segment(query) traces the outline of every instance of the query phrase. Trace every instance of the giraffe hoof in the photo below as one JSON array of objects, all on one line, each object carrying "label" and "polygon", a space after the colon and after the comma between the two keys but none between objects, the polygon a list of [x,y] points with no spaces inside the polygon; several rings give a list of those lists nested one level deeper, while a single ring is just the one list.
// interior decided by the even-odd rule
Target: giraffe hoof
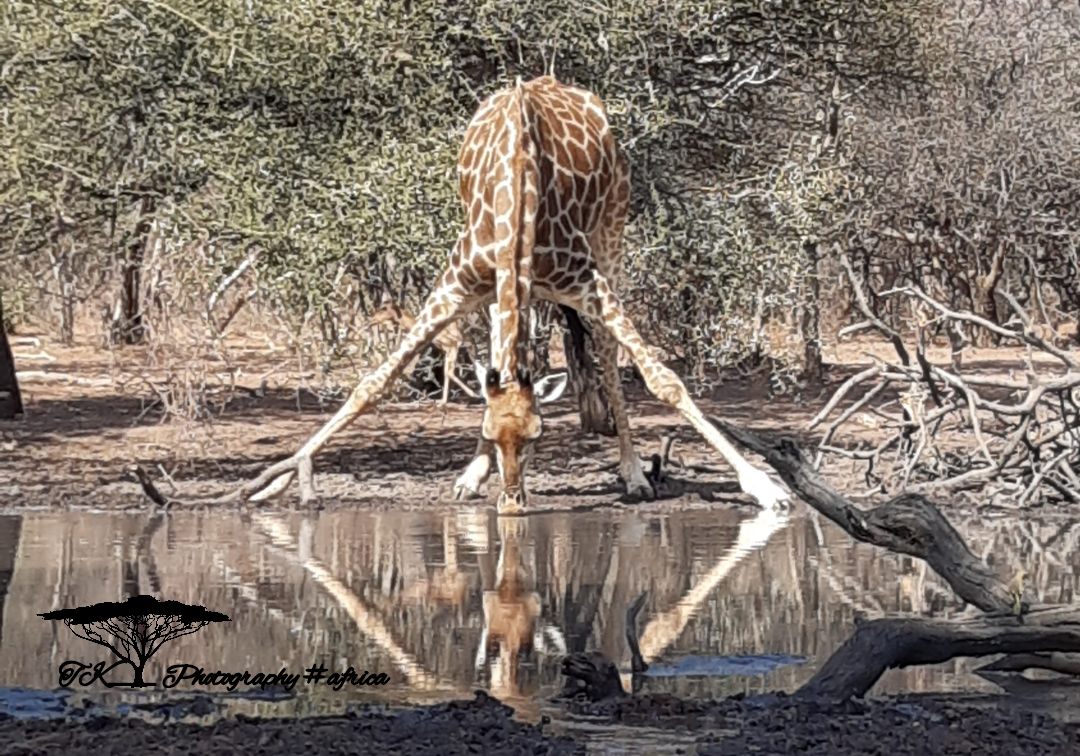
[{"label": "giraffe hoof", "polygon": [[753,497],[763,509],[772,510],[787,508],[791,506],[791,495],[773,481],[771,477],[762,470],[752,469],[745,472],[738,477],[741,490]]},{"label": "giraffe hoof", "polygon": [[627,496],[631,498],[645,500],[654,500],[657,496],[656,484],[646,475],[639,464],[626,474],[621,475],[626,489]]},{"label": "giraffe hoof", "polygon": [[459,479],[455,484],[453,491],[453,498],[458,501],[471,500],[481,498],[481,494],[478,488],[471,487],[467,481],[463,481]]}]

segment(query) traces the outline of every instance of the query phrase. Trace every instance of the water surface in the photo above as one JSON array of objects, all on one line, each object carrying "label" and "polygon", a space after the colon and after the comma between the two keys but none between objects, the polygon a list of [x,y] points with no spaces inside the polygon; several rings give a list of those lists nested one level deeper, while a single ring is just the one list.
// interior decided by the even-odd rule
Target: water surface
[{"label": "water surface", "polygon": [[[313,664],[387,673],[391,684],[336,692],[300,682],[287,702],[230,696],[223,704],[263,714],[332,712],[352,702],[418,702],[463,697],[482,687],[528,716],[538,714],[560,687],[559,660],[568,651],[599,650],[625,667],[624,610],[642,591],[649,594],[639,622],[643,651],[652,666],[645,689],[682,695],[716,696],[798,688],[849,635],[857,615],[871,618],[901,612],[948,618],[963,608],[922,562],[856,543],[829,523],[800,509],[793,515],[699,508],[674,511],[614,509],[497,519],[491,507],[462,506],[440,512],[325,512],[314,515],[176,512],[171,514],[40,513],[0,516],[0,687],[27,689],[7,696],[37,716],[88,699],[120,701],[126,706],[162,698],[161,691],[78,690],[59,699],[41,694],[57,687],[57,667],[67,659],[95,661],[109,657],[106,650],[74,636],[62,623],[41,620],[40,612],[145,594],[207,606],[233,619],[168,643],[147,667],[147,680],[159,680],[167,665],[182,662],[228,671],[301,671]],[[953,518],[974,549],[1009,573],[1022,562],[1044,601],[1070,602],[1077,585],[1077,528],[1065,521],[1017,523],[971,516]],[[1000,691],[970,671],[978,663],[963,659],[938,666],[890,671],[873,692]]]}]

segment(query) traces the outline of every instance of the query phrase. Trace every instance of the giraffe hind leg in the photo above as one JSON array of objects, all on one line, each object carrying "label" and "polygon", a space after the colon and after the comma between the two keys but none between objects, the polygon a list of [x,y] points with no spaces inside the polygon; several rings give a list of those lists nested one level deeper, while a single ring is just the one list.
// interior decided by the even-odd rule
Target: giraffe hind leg
[{"label": "giraffe hind leg", "polygon": [[790,500],[790,495],[772,480],[768,474],[752,465],[715,426],[710,423],[692,399],[679,377],[655,357],[624,310],[613,288],[602,274],[595,270],[590,287],[573,306],[588,317],[602,322],[604,326],[629,353],[641,372],[649,390],[654,396],[675,408],[703,435],[708,443],[722,455],[735,472],[741,489],[756,499],[763,508],[772,509]]},{"label": "giraffe hind leg", "polygon": [[620,456],[619,471],[629,496],[648,498],[654,498],[656,494],[654,487],[645,475],[640,458],[635,450],[631,434],[624,392],[618,370],[618,343],[612,333],[608,331],[600,321],[591,321],[597,355],[601,365],[603,382],[610,404],[618,438]]},{"label": "giraffe hind leg", "polygon": [[454,377],[454,373],[456,366],[458,352],[458,348],[451,348],[445,353],[444,362],[443,390],[440,405],[445,407],[448,403],[451,383]]}]

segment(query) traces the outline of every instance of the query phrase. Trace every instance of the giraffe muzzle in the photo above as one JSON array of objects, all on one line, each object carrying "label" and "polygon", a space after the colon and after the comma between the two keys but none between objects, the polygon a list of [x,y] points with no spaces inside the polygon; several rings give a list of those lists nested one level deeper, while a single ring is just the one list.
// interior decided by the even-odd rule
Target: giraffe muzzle
[{"label": "giraffe muzzle", "polygon": [[527,500],[527,496],[523,488],[511,488],[502,490],[499,494],[497,508],[499,515],[511,515],[524,513]]}]

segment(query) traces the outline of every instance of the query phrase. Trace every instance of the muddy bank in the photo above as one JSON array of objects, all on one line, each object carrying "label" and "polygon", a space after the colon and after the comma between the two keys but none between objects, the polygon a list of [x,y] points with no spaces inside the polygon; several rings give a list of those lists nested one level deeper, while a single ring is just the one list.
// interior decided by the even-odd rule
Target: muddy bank
[{"label": "muddy bank", "polygon": [[933,695],[916,695],[852,701],[841,707],[796,701],[779,693],[742,699],[738,697],[717,701],[686,700],[667,696],[643,696],[596,704],[571,704],[578,714],[610,719],[627,725],[699,732],[698,752],[715,756],[742,754],[890,754],[933,754],[937,756],[982,753],[1050,756],[1080,754],[1080,726],[1064,724],[1049,716],[1027,710],[1007,697],[974,696],[955,698]]},{"label": "muddy bank", "polygon": [[130,719],[99,717],[82,722],[8,719],[0,722],[0,737],[6,754],[84,754],[147,753],[229,755],[241,752],[255,754],[410,754],[438,756],[461,754],[583,754],[584,748],[569,738],[544,733],[544,726],[525,724],[512,719],[512,710],[484,694],[477,694],[476,699],[402,710],[359,709],[344,716],[280,720],[240,717],[207,725],[182,723],[156,724]]},{"label": "muddy bank", "polygon": [[525,724],[514,719],[510,708],[479,692],[473,700],[405,709],[359,708],[343,716],[287,720],[239,718],[206,725],[183,723],[154,724],[139,720],[99,717],[80,722],[0,719],[0,734],[7,754],[83,753],[231,754],[241,750],[259,754],[325,753],[490,754],[570,754],[618,752],[634,740],[634,728],[668,729],[682,741],[687,735],[696,738],[696,745],[685,750],[714,755],[757,754],[938,754],[942,756],[981,753],[1051,756],[1080,753],[1080,728],[1011,705],[1008,699],[950,699],[934,696],[906,696],[850,703],[842,707],[826,707],[773,695],[718,701],[686,700],[663,696],[645,696],[602,704],[574,705],[575,714],[588,716],[591,725],[619,725],[618,743],[598,734],[565,736],[559,723]]}]

